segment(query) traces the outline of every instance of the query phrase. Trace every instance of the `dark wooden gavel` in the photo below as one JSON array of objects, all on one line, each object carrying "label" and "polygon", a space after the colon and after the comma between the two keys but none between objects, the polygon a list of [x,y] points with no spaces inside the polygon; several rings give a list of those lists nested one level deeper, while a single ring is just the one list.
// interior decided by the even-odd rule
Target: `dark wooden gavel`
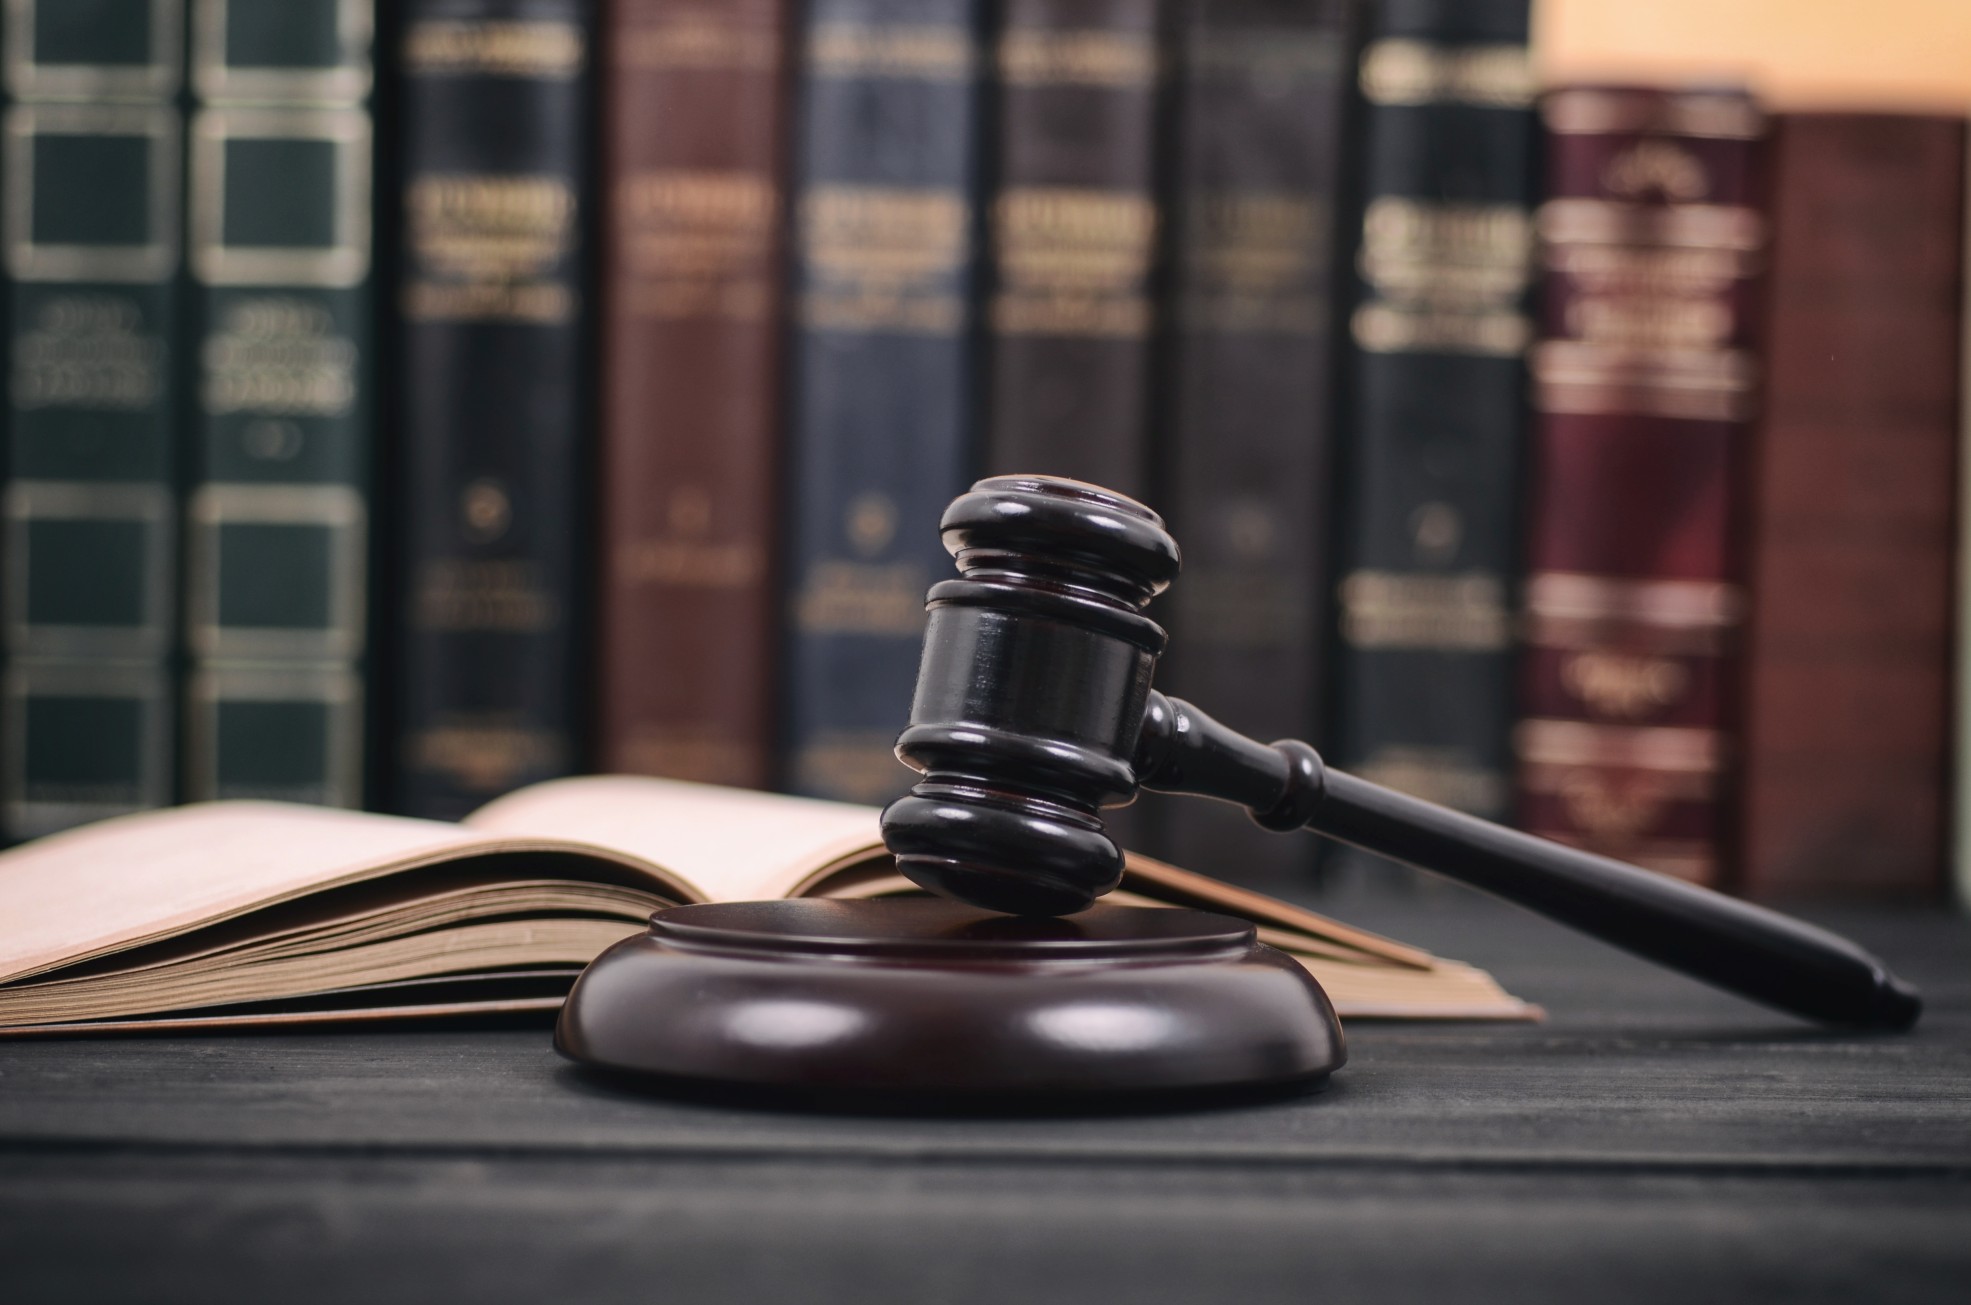
[{"label": "dark wooden gavel", "polygon": [[919,682],[897,754],[923,778],[883,814],[883,837],[905,874],[925,889],[975,906],[1016,915],[1058,915],[1079,911],[1119,884],[1124,859],[1104,828],[1100,809],[1129,802],[1139,788],[1207,796],[1242,804],[1269,830],[1307,829],[1466,883],[1696,978],[1809,1019],[1864,1028],[1907,1029],[1922,1010],[1917,992],[1848,940],[1775,912],[1623,863],[1526,835],[1401,794],[1331,768],[1303,741],[1258,744],[1151,686],[1166,634],[1142,610],[1179,572],[1179,550],[1157,515],[1133,500],[1076,481],[1007,475],[982,481],[948,508],[940,529],[962,576],[933,586]]}]

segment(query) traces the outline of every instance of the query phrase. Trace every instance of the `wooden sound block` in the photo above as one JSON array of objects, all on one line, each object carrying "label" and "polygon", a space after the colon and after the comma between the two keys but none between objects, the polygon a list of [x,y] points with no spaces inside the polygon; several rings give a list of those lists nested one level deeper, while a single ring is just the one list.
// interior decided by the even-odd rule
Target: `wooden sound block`
[{"label": "wooden sound block", "polygon": [[1130,1095],[1317,1083],[1346,1060],[1341,1030],[1326,995],[1301,965],[1257,940],[1249,922],[1207,912],[1100,904],[1066,917],[1010,917],[936,898],[851,901],[796,900],[685,906],[657,913],[647,931],[599,955],[577,982],[559,1020],[554,1045],[576,1061],[685,1086],[733,1085],[791,1102],[1000,1102],[1127,1099]]}]

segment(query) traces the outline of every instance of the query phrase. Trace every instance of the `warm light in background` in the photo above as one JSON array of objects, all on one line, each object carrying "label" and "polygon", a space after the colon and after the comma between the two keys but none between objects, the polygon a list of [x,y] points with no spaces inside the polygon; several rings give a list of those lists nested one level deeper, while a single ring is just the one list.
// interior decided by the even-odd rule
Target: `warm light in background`
[{"label": "warm light in background", "polygon": [[1546,82],[1601,80],[1685,81],[1696,79],[1739,81],[1779,108],[1963,109],[1971,104],[1971,0],[1535,0],[1535,49]]}]

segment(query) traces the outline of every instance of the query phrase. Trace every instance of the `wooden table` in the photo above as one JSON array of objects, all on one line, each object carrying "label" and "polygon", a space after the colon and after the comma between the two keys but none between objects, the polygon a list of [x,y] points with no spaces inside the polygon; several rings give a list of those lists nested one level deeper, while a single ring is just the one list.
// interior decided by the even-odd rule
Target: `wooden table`
[{"label": "wooden table", "polygon": [[1825,915],[1924,985],[1932,1008],[1915,1035],[1877,1038],[1823,1034],[1734,1001],[1462,892],[1326,904],[1358,921],[1485,965],[1552,1013],[1544,1026],[1355,1024],[1350,1066],[1316,1097],[1180,1114],[1010,1120],[818,1118],[644,1099],[591,1079],[553,1056],[542,1028],[0,1044],[0,1301],[731,1302],[1456,1301],[1971,1300],[1971,928],[1942,914]]}]

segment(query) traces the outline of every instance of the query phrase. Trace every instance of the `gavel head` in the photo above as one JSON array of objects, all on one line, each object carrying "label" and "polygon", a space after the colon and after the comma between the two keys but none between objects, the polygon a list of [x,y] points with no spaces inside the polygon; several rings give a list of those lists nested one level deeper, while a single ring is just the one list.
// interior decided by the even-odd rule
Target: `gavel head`
[{"label": "gavel head", "polygon": [[929,621],[909,725],[896,744],[897,755],[924,778],[883,813],[883,836],[904,874],[926,889],[982,908],[1024,915],[1058,915],[1082,909],[1120,882],[1122,855],[1101,824],[1100,807],[1127,803],[1137,791],[1131,765],[1164,632],[1141,611],[1179,571],[1179,551],[1157,515],[1133,500],[1080,482],[1041,476],[1001,476],[980,481],[944,513],[940,533],[962,576],[933,586],[928,597]]}]

